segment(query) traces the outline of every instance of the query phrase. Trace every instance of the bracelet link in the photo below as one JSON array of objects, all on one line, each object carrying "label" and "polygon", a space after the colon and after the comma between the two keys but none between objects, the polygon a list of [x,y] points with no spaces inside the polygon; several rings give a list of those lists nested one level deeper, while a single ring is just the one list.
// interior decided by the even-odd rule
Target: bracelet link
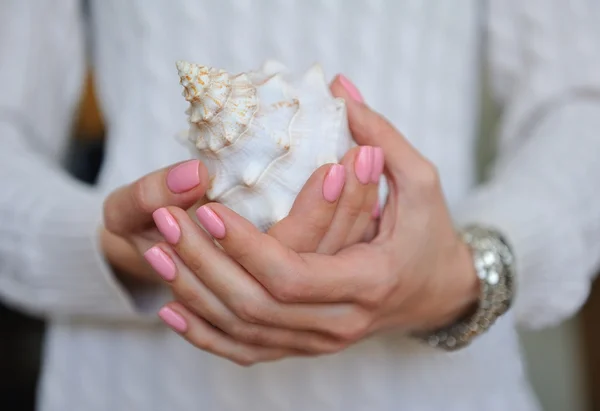
[{"label": "bracelet link", "polygon": [[473,256],[473,263],[479,279],[481,291],[476,311],[463,320],[451,325],[418,337],[427,342],[430,346],[439,348],[449,351],[454,351],[468,346],[473,339],[487,331],[499,317],[506,313],[511,306],[514,298],[515,286],[514,258],[512,250],[509,244],[499,232],[493,229],[476,225],[471,225],[463,228],[460,233],[461,237],[470,248]]}]

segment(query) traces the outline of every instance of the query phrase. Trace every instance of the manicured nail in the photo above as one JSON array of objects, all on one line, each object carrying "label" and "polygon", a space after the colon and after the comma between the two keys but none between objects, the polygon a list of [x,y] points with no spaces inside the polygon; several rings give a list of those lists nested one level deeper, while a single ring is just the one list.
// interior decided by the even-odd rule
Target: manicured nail
[{"label": "manicured nail", "polygon": [[355,161],[355,174],[359,181],[363,184],[367,184],[370,182],[371,178],[373,159],[373,147],[369,146],[364,146],[360,148],[360,149]]},{"label": "manicured nail", "polygon": [[197,217],[201,225],[214,237],[218,239],[221,239],[225,237],[226,231],[225,226],[223,222],[217,214],[207,206],[203,206],[196,210]]},{"label": "manicured nail", "polygon": [[373,147],[373,161],[371,179],[371,183],[378,183],[384,168],[384,157],[382,148],[378,147]]},{"label": "manicured nail", "polygon": [[177,166],[170,170],[167,176],[166,181],[167,187],[174,193],[182,193],[192,189],[200,184],[199,165],[199,160],[191,160]]},{"label": "manicured nail", "polygon": [[361,94],[354,84],[346,77],[340,73],[339,78],[341,84],[345,89],[353,100],[362,103],[364,100]]},{"label": "manicured nail", "polygon": [[153,219],[160,233],[164,236],[165,240],[171,244],[176,244],[180,238],[181,232],[179,225],[175,219],[168,210],[164,208],[160,208],[153,213]]},{"label": "manicured nail", "polygon": [[380,216],[381,209],[380,208],[379,200],[377,200],[374,205],[372,212],[372,218],[376,219],[377,218]]},{"label": "manicured nail", "polygon": [[329,170],[325,178],[323,186],[323,195],[326,201],[331,202],[335,202],[339,197],[342,191],[345,181],[345,171],[344,166],[338,164],[334,164]]},{"label": "manicured nail", "polygon": [[154,246],[144,253],[144,257],[156,272],[166,281],[174,281],[176,274],[176,267],[174,263],[168,255],[162,250],[158,246]]},{"label": "manicured nail", "polygon": [[181,333],[187,331],[187,323],[184,318],[169,307],[164,307],[158,311],[158,315],[167,325],[176,331]]}]

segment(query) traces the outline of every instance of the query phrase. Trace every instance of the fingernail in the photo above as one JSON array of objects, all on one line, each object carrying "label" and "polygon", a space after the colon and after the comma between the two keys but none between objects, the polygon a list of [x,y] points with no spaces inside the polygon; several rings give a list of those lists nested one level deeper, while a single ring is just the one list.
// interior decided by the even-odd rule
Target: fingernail
[{"label": "fingernail", "polygon": [[384,157],[382,148],[378,147],[373,147],[373,161],[371,179],[371,183],[378,183],[384,168]]},{"label": "fingernail", "polygon": [[348,78],[341,74],[340,73],[339,78],[341,84],[345,89],[353,100],[354,100],[361,103],[364,101],[362,96],[358,89],[356,87]]},{"label": "fingernail", "polygon": [[174,193],[182,193],[191,189],[199,185],[200,184],[199,165],[199,160],[191,160],[177,166],[170,170],[167,176],[166,181],[167,187]]},{"label": "fingernail", "polygon": [[368,184],[371,179],[372,166],[373,162],[373,148],[370,146],[364,146],[360,148],[359,152],[355,161],[355,174],[359,181],[363,184]]},{"label": "fingernail", "polygon": [[187,323],[184,318],[169,307],[164,307],[158,311],[158,315],[167,325],[176,331],[181,333],[187,331]]},{"label": "fingernail", "polygon": [[160,208],[153,213],[153,219],[160,233],[162,234],[166,241],[172,244],[176,244],[180,238],[181,232],[179,225],[175,219],[168,210],[164,208]]},{"label": "fingernail", "polygon": [[162,250],[158,246],[154,246],[144,253],[144,257],[156,272],[166,281],[174,281],[176,274],[176,267],[174,263],[168,255]]},{"label": "fingernail", "polygon": [[377,218],[380,216],[380,207],[379,200],[376,200],[372,212],[372,218],[376,219]]},{"label": "fingernail", "polygon": [[197,217],[201,225],[214,237],[218,239],[221,239],[225,237],[226,232],[224,224],[218,215],[212,210],[207,206],[203,206],[196,210]]},{"label": "fingernail", "polygon": [[335,164],[330,168],[324,181],[323,188],[323,195],[326,201],[331,202],[335,202],[339,197],[342,191],[345,181],[345,171],[344,166],[339,164]]}]

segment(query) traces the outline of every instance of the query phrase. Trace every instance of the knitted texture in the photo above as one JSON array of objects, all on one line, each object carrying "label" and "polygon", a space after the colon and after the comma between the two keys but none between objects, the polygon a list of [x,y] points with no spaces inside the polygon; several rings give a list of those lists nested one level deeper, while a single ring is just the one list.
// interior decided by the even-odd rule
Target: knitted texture
[{"label": "knitted texture", "polygon": [[[102,110],[109,130],[105,162],[97,188],[90,189],[70,179],[60,166],[86,65],[84,25],[77,0],[54,2],[12,0],[0,5],[0,187],[0,297],[10,305],[50,320],[39,400],[40,411],[170,410],[351,411],[375,410],[448,411],[533,411],[539,408],[530,393],[519,352],[516,326],[540,327],[559,322],[574,313],[583,303],[600,258],[600,193],[596,182],[600,172],[600,106],[599,3],[594,0],[505,0],[477,1],[287,0],[151,1],[91,0],[91,53]],[[374,337],[338,354],[311,359],[292,359],[244,368],[195,349],[156,320],[155,311],[167,297],[163,289],[154,295],[130,294],[115,281],[97,246],[96,235],[104,196],[113,189],[155,169],[188,158],[188,153],[174,141],[174,134],[187,126],[174,61],[183,59],[237,72],[259,67],[266,58],[275,58],[300,71],[319,61],[330,77],[341,71],[355,82],[369,104],[393,122],[419,150],[438,166],[447,200],[458,222],[482,222],[498,226],[515,245],[519,286],[515,308],[469,348],[452,354],[435,351],[396,333]],[[503,107],[498,160],[492,180],[484,186],[475,187],[475,153],[480,107],[481,62],[490,74],[493,98]]]}]

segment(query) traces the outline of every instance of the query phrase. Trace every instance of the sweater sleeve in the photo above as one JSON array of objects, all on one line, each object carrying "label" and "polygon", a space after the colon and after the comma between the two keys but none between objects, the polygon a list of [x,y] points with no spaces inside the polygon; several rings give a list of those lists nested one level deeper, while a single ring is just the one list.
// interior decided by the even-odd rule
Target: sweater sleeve
[{"label": "sweater sleeve", "polygon": [[7,0],[0,7],[0,142],[0,263],[0,297],[7,304],[30,314],[43,317],[88,316],[98,319],[146,321],[155,317],[151,310],[144,310],[144,295],[130,294],[121,286],[104,260],[98,244],[98,228],[101,224],[103,197],[92,188],[71,178],[61,167],[74,112],[80,95],[85,66],[85,38],[78,0],[65,0],[56,2]]},{"label": "sweater sleeve", "polygon": [[600,156],[600,48],[596,45],[600,35],[600,3],[594,0],[575,0],[568,2],[560,0],[491,0],[488,12],[488,61],[494,97],[503,109],[499,129],[498,153],[491,179],[474,191],[456,211],[455,216],[459,223],[476,221],[495,226],[504,231],[515,249],[517,265],[517,291],[514,308],[518,324],[525,328],[539,328],[553,325],[574,314],[584,303],[600,263]]}]

